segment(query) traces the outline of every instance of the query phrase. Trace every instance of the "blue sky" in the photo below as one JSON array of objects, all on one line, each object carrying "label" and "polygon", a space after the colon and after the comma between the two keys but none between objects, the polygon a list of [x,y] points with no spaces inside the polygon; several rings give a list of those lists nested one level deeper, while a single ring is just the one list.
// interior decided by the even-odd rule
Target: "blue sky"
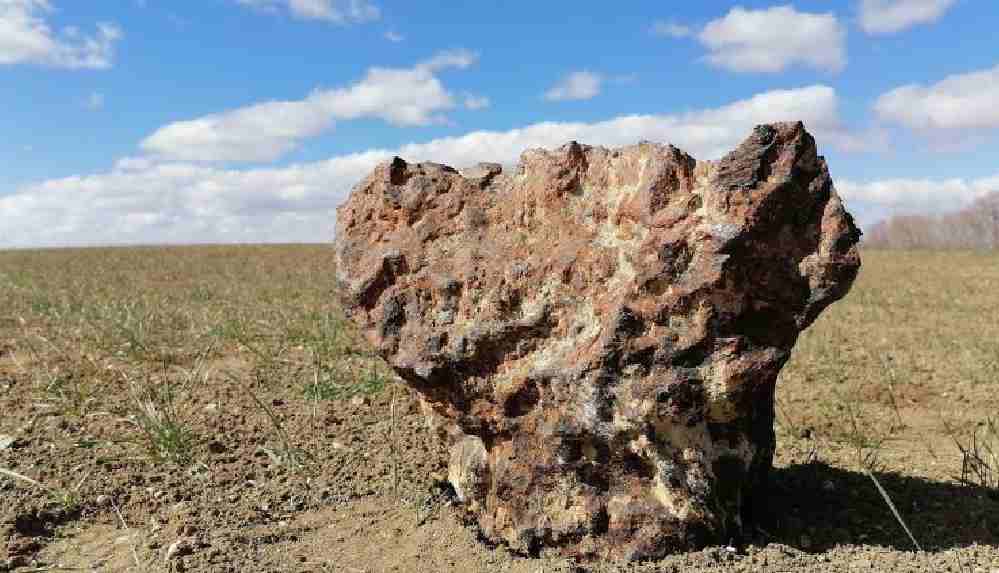
[{"label": "blue sky", "polygon": [[756,122],[803,119],[828,159],[837,187],[864,225],[895,212],[937,212],[959,208],[999,185],[999,45],[993,36],[999,5],[989,0],[885,0],[668,3],[488,2],[353,0],[0,0],[0,207],[0,247],[99,244],[330,240],[337,206],[371,167],[394,154],[462,166],[487,159],[511,164],[526,147],[558,145],[572,139],[599,145],[624,145],[644,139],[675,143],[701,159],[714,159],[743,139]]}]

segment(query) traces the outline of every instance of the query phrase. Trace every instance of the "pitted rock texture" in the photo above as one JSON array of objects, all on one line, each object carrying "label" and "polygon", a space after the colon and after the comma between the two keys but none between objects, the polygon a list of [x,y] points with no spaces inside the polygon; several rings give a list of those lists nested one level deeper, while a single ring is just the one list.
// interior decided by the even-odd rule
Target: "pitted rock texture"
[{"label": "pitted rock texture", "polygon": [[774,391],[776,378],[798,336],[826,306],[846,294],[859,269],[858,230],[843,207],[813,139],[799,122],[758,126],[744,143],[718,162],[699,162],[674,147],[647,143],[613,150],[570,143],[554,151],[529,150],[511,174],[490,163],[462,173],[441,164],[409,164],[399,158],[376,169],[339,209],[336,242],[337,278],[344,308],[394,370],[421,394],[428,419],[452,445],[449,479],[486,537],[528,553],[547,547],[578,556],[643,559],[740,537],[766,499],[766,481],[774,451]]}]

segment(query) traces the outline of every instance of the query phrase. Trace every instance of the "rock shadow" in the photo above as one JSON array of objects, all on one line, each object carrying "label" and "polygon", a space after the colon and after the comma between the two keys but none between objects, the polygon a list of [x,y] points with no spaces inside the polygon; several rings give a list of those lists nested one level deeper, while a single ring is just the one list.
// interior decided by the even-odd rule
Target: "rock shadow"
[{"label": "rock shadow", "polygon": [[[768,509],[761,524],[757,543],[781,543],[809,552],[820,552],[838,545],[851,544],[873,545],[902,550],[914,550],[913,545],[867,474],[829,466],[821,461],[773,469],[771,476]],[[885,489],[914,536],[924,550],[935,551],[963,547],[973,544],[999,545],[999,491],[890,473],[874,473],[877,479]]]}]

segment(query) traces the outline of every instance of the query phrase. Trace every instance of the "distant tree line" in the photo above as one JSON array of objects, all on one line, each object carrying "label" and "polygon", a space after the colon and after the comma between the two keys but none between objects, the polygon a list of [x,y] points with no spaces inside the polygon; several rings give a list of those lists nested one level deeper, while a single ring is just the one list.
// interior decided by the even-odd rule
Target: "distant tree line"
[{"label": "distant tree line", "polygon": [[966,208],[953,213],[941,215],[896,215],[876,224],[865,232],[863,245],[875,248],[913,249],[999,249],[999,191],[994,191],[978,199]]}]

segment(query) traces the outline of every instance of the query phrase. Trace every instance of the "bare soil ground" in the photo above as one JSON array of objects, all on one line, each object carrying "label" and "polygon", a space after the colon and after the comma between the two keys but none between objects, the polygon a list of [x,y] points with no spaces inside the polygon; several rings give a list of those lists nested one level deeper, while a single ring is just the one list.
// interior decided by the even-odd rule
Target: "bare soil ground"
[{"label": "bare soil ground", "polygon": [[[999,454],[999,437],[986,425],[999,411],[999,255],[865,251],[863,270],[854,291],[804,334],[779,383],[778,460],[773,477],[772,514],[749,541],[641,564],[573,563],[545,554],[529,558],[483,543],[448,495],[445,452],[424,424],[414,398],[363,345],[341,318],[334,302],[331,252],[324,245],[0,251],[0,571],[342,571],[347,572],[512,571],[999,571],[999,474],[971,474],[957,445],[974,445],[985,463],[987,446]],[[923,551],[918,552],[876,486],[882,486]]]}]

